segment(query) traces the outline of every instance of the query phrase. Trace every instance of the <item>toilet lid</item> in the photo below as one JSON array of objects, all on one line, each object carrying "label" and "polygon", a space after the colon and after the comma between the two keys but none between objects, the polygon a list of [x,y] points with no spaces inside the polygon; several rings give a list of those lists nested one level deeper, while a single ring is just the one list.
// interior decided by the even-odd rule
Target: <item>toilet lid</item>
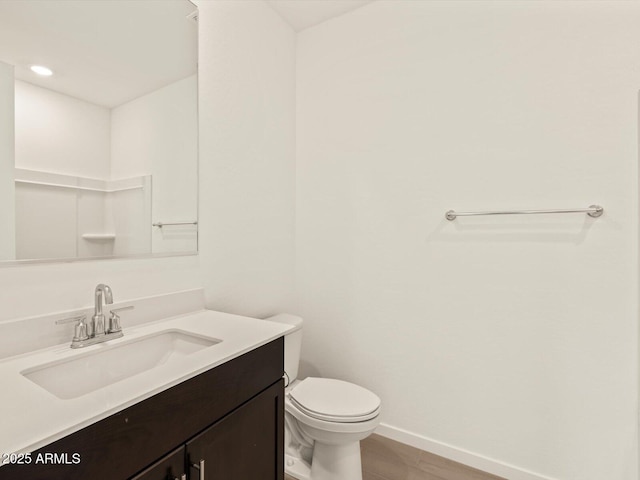
[{"label": "toilet lid", "polygon": [[312,417],[322,420],[343,423],[365,421],[378,416],[381,402],[378,396],[363,387],[341,380],[309,377],[297,384],[289,393],[292,402],[302,411]]}]

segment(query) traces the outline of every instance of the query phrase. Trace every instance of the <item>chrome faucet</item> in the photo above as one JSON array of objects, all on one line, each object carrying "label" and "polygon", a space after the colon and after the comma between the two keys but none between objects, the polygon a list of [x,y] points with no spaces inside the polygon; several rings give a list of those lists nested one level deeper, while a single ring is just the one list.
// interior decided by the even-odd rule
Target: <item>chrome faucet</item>
[{"label": "chrome faucet", "polygon": [[87,315],[80,315],[56,321],[57,324],[77,322],[74,331],[74,336],[71,343],[71,348],[80,348],[122,337],[123,333],[120,324],[119,311],[134,309],[134,306],[127,306],[115,309],[111,309],[108,325],[105,329],[105,317],[103,313],[103,304],[113,304],[113,296],[111,288],[104,284],[98,284],[94,292],[95,306],[95,310],[90,322],[85,322]]},{"label": "chrome faucet", "polygon": [[99,337],[105,334],[105,318],[103,312],[103,298],[105,304],[113,304],[113,297],[111,288],[103,283],[96,286],[94,295],[95,299],[95,309],[94,314],[92,317],[92,321],[89,325],[88,332],[88,336]]}]

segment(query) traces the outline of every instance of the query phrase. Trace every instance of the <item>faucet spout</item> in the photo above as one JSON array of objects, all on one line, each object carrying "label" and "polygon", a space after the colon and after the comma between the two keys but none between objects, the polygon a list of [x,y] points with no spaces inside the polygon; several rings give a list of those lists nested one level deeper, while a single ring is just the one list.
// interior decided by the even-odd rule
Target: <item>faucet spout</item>
[{"label": "faucet spout", "polygon": [[102,314],[103,300],[105,304],[113,304],[113,297],[111,288],[107,285],[103,284],[100,284],[96,286],[94,297],[95,297],[95,315]]},{"label": "faucet spout", "polygon": [[90,327],[90,335],[97,336],[105,335],[105,318],[103,312],[103,299],[105,304],[113,304],[113,297],[111,288],[103,283],[96,286],[94,297],[95,301],[95,310]]}]

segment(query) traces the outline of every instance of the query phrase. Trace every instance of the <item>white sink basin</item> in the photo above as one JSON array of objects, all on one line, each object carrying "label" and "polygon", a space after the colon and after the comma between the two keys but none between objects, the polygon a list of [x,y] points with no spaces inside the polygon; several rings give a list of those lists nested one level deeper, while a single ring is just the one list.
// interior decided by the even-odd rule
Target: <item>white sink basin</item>
[{"label": "white sink basin", "polygon": [[126,342],[113,345],[108,342],[89,347],[91,351],[69,359],[40,365],[21,372],[23,376],[61,399],[70,399],[78,397],[164,364],[171,363],[221,342],[220,340],[179,330],[167,330]]}]

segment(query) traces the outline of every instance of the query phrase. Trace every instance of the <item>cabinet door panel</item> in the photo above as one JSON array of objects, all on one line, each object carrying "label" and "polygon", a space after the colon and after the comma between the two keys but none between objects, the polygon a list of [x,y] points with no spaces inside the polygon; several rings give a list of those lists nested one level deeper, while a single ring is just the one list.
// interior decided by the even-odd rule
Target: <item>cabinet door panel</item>
[{"label": "cabinet door panel", "polygon": [[164,457],[142,472],[131,479],[132,480],[182,480],[183,475],[185,472],[185,447],[180,447]]},{"label": "cabinet door panel", "polygon": [[[283,380],[264,391],[206,430],[187,444],[187,456],[189,465],[198,465],[204,460],[205,480],[284,480],[283,426],[283,399],[284,391]],[[190,479],[200,478],[198,469],[190,466]]]}]

